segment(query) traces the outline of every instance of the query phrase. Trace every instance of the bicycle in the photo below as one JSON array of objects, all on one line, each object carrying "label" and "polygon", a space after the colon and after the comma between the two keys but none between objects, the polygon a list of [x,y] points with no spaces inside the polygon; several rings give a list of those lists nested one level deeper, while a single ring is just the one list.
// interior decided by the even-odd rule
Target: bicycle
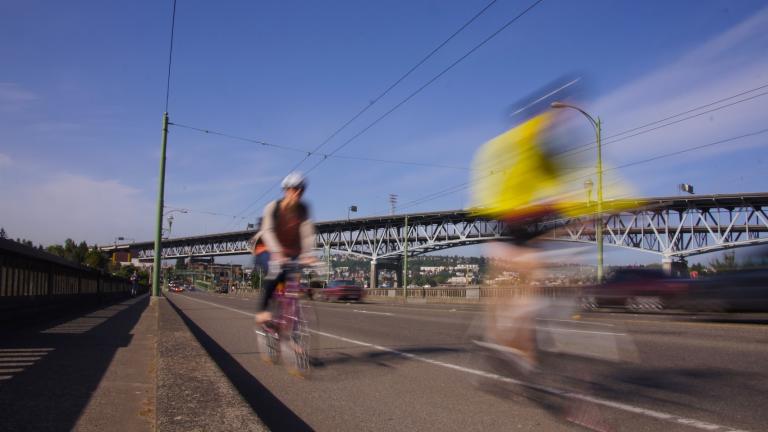
[{"label": "bicycle", "polygon": [[284,351],[288,350],[293,353],[290,369],[291,373],[301,377],[308,377],[311,371],[312,363],[311,353],[313,336],[311,329],[312,324],[316,323],[315,314],[311,306],[305,300],[300,284],[301,266],[294,261],[283,265],[282,270],[286,273],[285,282],[278,285],[270,302],[270,309],[273,318],[260,326],[262,331],[257,330],[260,352],[264,361],[273,364],[281,364],[283,359],[282,355]]}]

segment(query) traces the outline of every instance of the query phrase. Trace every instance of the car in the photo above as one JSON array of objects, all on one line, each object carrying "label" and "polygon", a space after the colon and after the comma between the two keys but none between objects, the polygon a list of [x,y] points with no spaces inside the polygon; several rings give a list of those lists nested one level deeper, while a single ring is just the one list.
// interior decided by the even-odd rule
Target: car
[{"label": "car", "polygon": [[580,300],[583,310],[596,310],[600,308],[618,308],[633,312],[648,312],[659,311],[664,309],[680,307],[686,296],[692,280],[686,278],[669,276],[660,269],[634,268],[624,268],[615,270],[602,284],[583,288]]},{"label": "car", "polygon": [[328,301],[349,300],[359,301],[363,299],[364,295],[363,288],[353,280],[343,279],[345,280],[331,280],[326,286],[316,293],[317,298]]},{"label": "car", "polygon": [[683,301],[683,309],[689,312],[768,312],[768,269],[747,269],[749,270],[730,271],[699,279],[694,282]]},{"label": "car", "polygon": [[172,283],[169,288],[170,291],[173,292],[183,292],[184,290],[182,286],[177,284]]},{"label": "car", "polygon": [[229,287],[226,285],[222,285],[215,289],[215,291],[216,293],[227,294],[229,293]]}]

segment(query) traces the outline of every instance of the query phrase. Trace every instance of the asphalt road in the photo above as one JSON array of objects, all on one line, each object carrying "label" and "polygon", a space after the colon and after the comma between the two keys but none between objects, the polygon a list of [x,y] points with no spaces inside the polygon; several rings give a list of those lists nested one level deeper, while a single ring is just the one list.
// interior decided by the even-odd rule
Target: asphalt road
[{"label": "asphalt road", "polygon": [[[203,293],[168,294],[171,301],[205,337],[215,360],[227,363],[223,369],[243,389],[250,379],[273,394],[283,416],[292,418],[284,427],[295,431],[298,426],[323,431],[352,430],[500,430],[713,431],[768,431],[768,326],[745,323],[700,322],[648,315],[592,314],[556,323],[570,330],[560,342],[588,352],[606,352],[605,340],[617,342],[627,361],[621,363],[572,357],[554,362],[534,389],[510,383],[506,376],[476,356],[467,332],[483,315],[477,306],[461,306],[311,303],[316,317],[315,367],[309,379],[295,378],[282,367],[264,363],[259,356],[253,323],[254,300]],[[569,406],[565,416],[553,415],[554,407]],[[271,422],[273,429],[281,429],[281,423]]]}]

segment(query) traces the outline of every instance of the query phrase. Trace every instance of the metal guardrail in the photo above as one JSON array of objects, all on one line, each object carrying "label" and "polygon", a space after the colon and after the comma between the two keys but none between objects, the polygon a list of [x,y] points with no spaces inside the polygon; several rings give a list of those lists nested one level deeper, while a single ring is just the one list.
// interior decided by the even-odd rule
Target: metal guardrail
[{"label": "metal guardrail", "polygon": [[[552,297],[572,297],[580,292],[580,287],[552,286],[522,286],[504,287],[482,286],[463,286],[459,287],[439,286],[427,288],[407,288],[407,297],[411,299],[423,299],[427,302],[449,303],[454,302],[466,303],[479,302],[493,298],[511,298],[532,295]],[[368,298],[387,300],[403,299],[404,295],[404,288],[377,288],[375,289],[366,289],[365,293]]]},{"label": "metal guardrail", "polygon": [[[131,284],[129,280],[103,273],[95,269],[79,265],[52,254],[5,239],[0,239],[0,312],[6,318],[14,311],[31,310],[52,306],[61,306],[79,304],[91,301],[96,302],[113,297],[125,296],[130,293]],[[147,286],[139,286],[138,293],[147,292]]]}]

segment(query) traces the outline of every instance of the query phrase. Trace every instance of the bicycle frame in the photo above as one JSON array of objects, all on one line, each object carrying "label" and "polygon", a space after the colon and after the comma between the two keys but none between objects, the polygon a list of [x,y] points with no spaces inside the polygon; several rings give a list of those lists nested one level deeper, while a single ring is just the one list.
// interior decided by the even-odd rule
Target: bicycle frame
[{"label": "bicycle frame", "polygon": [[281,346],[290,341],[290,347],[293,354],[293,367],[292,372],[305,378],[308,374],[311,366],[309,353],[310,345],[310,335],[309,324],[302,310],[302,306],[299,300],[301,294],[300,289],[300,268],[297,263],[293,262],[283,267],[285,274],[285,282],[275,290],[273,297],[275,311],[272,319],[263,326],[265,333],[266,347],[270,362],[277,363],[281,361],[282,353]]}]

